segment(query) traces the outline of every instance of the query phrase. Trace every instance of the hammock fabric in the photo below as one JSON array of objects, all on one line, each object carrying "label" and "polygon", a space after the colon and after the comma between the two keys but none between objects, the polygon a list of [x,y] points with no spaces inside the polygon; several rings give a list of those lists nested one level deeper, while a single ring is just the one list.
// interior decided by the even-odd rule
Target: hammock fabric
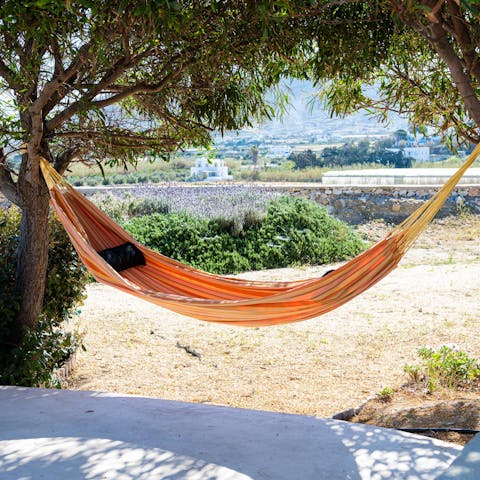
[{"label": "hammock fabric", "polygon": [[[332,272],[328,276],[292,282],[258,282],[210,274],[190,267],[151,250],[140,244],[63,179],[46,160],[41,159],[41,168],[50,192],[51,202],[84,264],[97,281],[129,293],[181,314],[210,322],[254,327],[296,322],[315,317],[335,309],[366,290],[384,277],[395,268],[409,247],[439,210],[469,166],[473,163],[480,153],[479,144],[459,169],[437,193],[378,243]],[[118,272],[100,256],[98,252],[130,242],[144,254],[145,265],[132,267]]]}]

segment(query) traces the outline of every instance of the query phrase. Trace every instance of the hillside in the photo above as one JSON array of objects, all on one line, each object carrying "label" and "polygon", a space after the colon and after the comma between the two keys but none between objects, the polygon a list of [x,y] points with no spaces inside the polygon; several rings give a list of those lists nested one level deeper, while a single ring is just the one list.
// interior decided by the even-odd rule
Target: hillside
[{"label": "hillside", "polygon": [[235,132],[226,133],[223,138],[219,136],[216,143],[220,144],[235,138],[254,137],[261,141],[266,139],[279,138],[286,140],[294,138],[303,138],[312,141],[336,141],[357,136],[373,136],[384,135],[399,129],[406,129],[408,125],[407,121],[395,114],[390,115],[390,124],[379,123],[376,119],[364,112],[360,112],[345,118],[331,117],[318,101],[312,100],[316,89],[311,82],[296,80],[287,80],[281,87],[288,95],[290,104],[287,111],[282,118],[277,118],[271,121]]}]

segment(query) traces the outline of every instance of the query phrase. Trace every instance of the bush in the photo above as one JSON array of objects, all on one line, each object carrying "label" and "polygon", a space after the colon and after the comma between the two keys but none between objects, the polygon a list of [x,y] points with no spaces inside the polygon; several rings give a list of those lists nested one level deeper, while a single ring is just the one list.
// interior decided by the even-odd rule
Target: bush
[{"label": "bush", "polygon": [[95,186],[102,185],[103,183],[103,177],[98,175],[94,175],[86,178],[86,185],[89,186],[93,187]]},{"label": "bush", "polygon": [[364,248],[364,244],[357,234],[344,223],[329,215],[326,208],[318,206],[315,202],[303,199],[283,196],[271,202],[266,215],[258,231],[252,231],[257,248],[263,268],[277,268],[294,265],[319,264],[330,263],[344,260],[357,254]]},{"label": "bush", "polygon": [[16,209],[12,208],[7,211],[0,211],[0,281],[2,285],[0,292],[0,384],[31,386],[59,386],[59,382],[53,375],[54,369],[59,367],[82,343],[76,331],[66,331],[66,322],[75,314],[76,306],[84,299],[84,290],[87,280],[87,275],[62,226],[56,218],[51,218],[49,225],[50,236],[48,274],[43,308],[39,318],[38,328],[34,330],[27,330],[20,345],[12,346],[9,341],[10,332],[19,306],[19,298],[15,291],[15,278],[19,232],[20,215]]},{"label": "bush", "polygon": [[70,181],[72,185],[77,187],[79,186],[83,186],[85,185],[85,181],[83,178],[77,177],[70,177]]},{"label": "bush", "polygon": [[237,273],[243,271],[285,267],[294,265],[321,264],[344,260],[360,252],[365,246],[359,237],[348,227],[328,214],[325,209],[310,201],[297,198],[282,197],[271,202],[265,216],[247,211],[242,218],[230,218],[220,217],[210,220],[201,218],[185,213],[156,214],[132,219],[125,223],[125,228],[140,242],[174,259],[213,273]]},{"label": "bush", "polygon": [[169,208],[167,204],[164,200],[160,199],[152,198],[141,198],[139,199],[132,199],[129,205],[127,215],[128,213],[128,217],[142,216],[147,215],[154,213],[158,213],[165,214],[169,212]]},{"label": "bush", "polygon": [[206,219],[198,218],[186,213],[175,213],[171,214],[155,214],[132,219],[125,225],[128,231],[142,243],[174,259],[204,270],[219,273],[228,273],[237,272],[249,269],[248,259],[244,259],[237,251],[235,238],[213,222]]}]

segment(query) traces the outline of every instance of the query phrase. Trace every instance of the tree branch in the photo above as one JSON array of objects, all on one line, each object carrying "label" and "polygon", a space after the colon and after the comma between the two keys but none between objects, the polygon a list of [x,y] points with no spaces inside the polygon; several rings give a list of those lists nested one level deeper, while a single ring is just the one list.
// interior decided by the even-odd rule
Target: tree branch
[{"label": "tree branch", "polygon": [[[433,103],[437,103],[432,93],[425,90],[420,83],[416,81],[407,74],[403,72],[395,66],[392,70],[401,79],[416,89],[421,97],[431,104]],[[456,116],[454,110],[449,111],[448,121],[454,124],[458,133],[462,133],[467,139],[473,143],[478,143],[478,134],[473,135],[472,132],[476,130],[467,126],[464,121]],[[387,106],[389,111],[395,111],[391,106]],[[401,114],[407,111],[405,110],[395,112]],[[414,113],[416,109],[412,108],[409,113]],[[443,110],[443,105],[439,105],[440,110]],[[447,117],[442,114],[443,119]]]},{"label": "tree branch", "polygon": [[178,147],[181,141],[168,138],[164,142],[160,142],[156,139],[151,139],[155,141],[147,143],[144,138],[142,142],[138,141],[131,142],[126,139],[123,141],[118,141],[106,139],[103,137],[98,137],[95,141],[95,145],[100,145],[106,147],[124,149],[140,150],[144,150],[155,147],[159,148],[167,146],[172,147]]},{"label": "tree branch", "polygon": [[128,87],[116,94],[106,99],[96,101],[92,102],[92,106],[95,108],[101,109],[119,102],[124,99],[132,95],[147,94],[152,94],[160,92],[164,88],[166,84],[179,76],[186,66],[184,65],[175,71],[170,73],[159,82],[155,84],[149,85],[144,82]]},{"label": "tree branch", "polygon": [[62,175],[64,174],[67,169],[69,165],[73,160],[75,158],[81,155],[84,149],[77,147],[73,147],[67,149],[63,151],[61,155],[57,156],[54,164],[54,168]]},{"label": "tree branch", "polygon": [[[215,129],[210,126],[195,120],[189,117],[187,121],[177,117],[170,112],[166,111],[163,109],[158,107],[154,110],[156,115],[161,117],[164,119],[185,129],[189,129],[192,124],[204,130],[212,133]],[[141,95],[137,95],[136,99],[138,103],[148,109],[151,109],[151,105],[143,99]]]},{"label": "tree branch", "polygon": [[425,90],[421,84],[412,78],[411,78],[409,74],[407,73],[402,72],[398,67],[393,67],[392,69],[394,73],[406,82],[410,84],[411,86],[416,88],[423,96],[425,98],[431,98],[431,96],[429,92]]},{"label": "tree branch", "polygon": [[69,89],[65,87],[77,74],[84,63],[94,55],[90,52],[92,44],[88,42],[80,47],[76,56],[67,69],[64,69],[60,56],[59,48],[55,41],[52,41],[52,47],[55,63],[55,72],[62,72],[60,73],[55,73],[52,79],[46,83],[43,89],[35,101],[36,107],[42,110],[42,116],[45,117],[48,112],[57,105],[60,100],[68,93]]},{"label": "tree branch", "polygon": [[63,77],[65,74],[60,47],[56,38],[52,35],[51,44],[51,52],[54,59],[54,76]]},{"label": "tree branch", "polygon": [[116,140],[125,140],[133,142],[143,142],[163,144],[166,143],[175,143],[178,141],[169,136],[151,136],[128,133],[129,132],[121,131],[121,132],[112,130],[108,131],[88,130],[83,130],[81,131],[59,132],[55,134],[55,138],[75,139],[92,140],[96,141],[103,140],[108,143],[111,139]]},{"label": "tree branch", "polygon": [[[86,43],[80,47],[75,57],[65,71],[63,65],[61,58],[61,55],[57,47],[55,46],[56,40],[52,42],[52,49],[55,61],[55,69],[61,71],[61,74],[53,76],[55,77],[51,79],[53,93],[51,93],[50,98],[44,103],[43,112],[44,118],[70,91],[76,78],[78,78],[83,66],[94,56],[93,45],[91,41]],[[45,95],[48,96],[48,91]]]},{"label": "tree branch", "polygon": [[77,101],[63,110],[50,120],[46,122],[45,130],[48,134],[62,124],[88,105],[95,96],[102,92],[103,89],[108,87],[120,78],[125,72],[129,68],[136,66],[143,59],[151,53],[153,49],[147,49],[147,50],[129,60],[125,56],[119,59],[112,68],[110,68],[96,86],[86,93]]}]

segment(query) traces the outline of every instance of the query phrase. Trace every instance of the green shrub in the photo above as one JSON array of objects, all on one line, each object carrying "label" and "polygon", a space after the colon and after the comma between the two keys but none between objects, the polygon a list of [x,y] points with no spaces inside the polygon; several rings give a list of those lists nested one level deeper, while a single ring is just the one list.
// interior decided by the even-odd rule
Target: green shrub
[{"label": "green shrub", "polygon": [[135,218],[126,223],[126,229],[142,243],[174,259],[211,272],[222,273],[238,272],[249,268],[248,259],[243,258],[238,254],[234,237],[210,221],[184,213],[173,213],[171,214],[156,214]]},{"label": "green shrub", "polygon": [[125,184],[126,182],[125,176],[121,174],[113,174],[111,177],[112,183],[115,184],[119,185],[120,184]]},{"label": "green shrub", "polygon": [[169,207],[167,203],[162,199],[150,198],[135,198],[130,201],[127,212],[129,217],[149,215],[154,213],[158,213],[165,214],[169,212]]},{"label": "green shrub", "polygon": [[255,237],[263,268],[276,268],[293,265],[320,264],[342,261],[359,253],[365,246],[357,234],[344,223],[329,215],[326,208],[318,206],[315,202],[303,199],[284,196],[270,202],[267,213],[260,226],[250,230]]},{"label": "green shrub", "polygon": [[53,375],[53,371],[81,345],[81,340],[74,330],[66,331],[66,323],[76,313],[76,306],[84,299],[84,289],[87,279],[87,275],[62,226],[56,218],[51,218],[49,225],[50,236],[48,274],[43,306],[36,330],[27,330],[20,345],[12,346],[9,339],[14,319],[18,310],[19,298],[15,291],[15,274],[16,270],[20,215],[16,209],[12,208],[7,211],[0,211],[0,281],[2,285],[0,292],[0,384],[31,386],[58,386],[59,382]]},{"label": "green shrub", "polygon": [[410,381],[423,384],[428,391],[433,391],[440,386],[449,388],[464,387],[469,385],[475,380],[480,380],[480,365],[478,360],[470,356],[455,345],[443,345],[437,350],[427,346],[419,348],[417,353],[422,361],[420,365],[405,365],[404,370],[409,377]]},{"label": "green shrub", "polygon": [[74,176],[75,177],[70,177],[70,183],[74,186],[83,186],[85,185],[85,181],[84,178],[82,178]]},{"label": "green shrub", "polygon": [[365,246],[359,237],[347,226],[329,215],[325,209],[308,200],[283,197],[270,203],[265,217],[247,212],[243,219],[222,217],[211,220],[202,219],[185,213],[157,214],[134,218],[125,223],[125,228],[142,243],[170,257],[207,271],[217,273],[237,273],[242,271],[284,267],[303,264],[321,264],[344,260],[360,252]]}]

